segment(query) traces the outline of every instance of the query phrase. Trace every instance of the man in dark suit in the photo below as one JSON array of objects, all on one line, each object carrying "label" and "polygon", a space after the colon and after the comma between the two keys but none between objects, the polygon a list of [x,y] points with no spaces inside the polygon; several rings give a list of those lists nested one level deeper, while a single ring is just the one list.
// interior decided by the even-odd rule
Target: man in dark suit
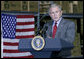
[{"label": "man in dark suit", "polygon": [[[51,38],[55,39],[53,38],[60,39],[61,39],[72,44],[73,44],[75,36],[75,26],[74,22],[73,22],[69,20],[67,20],[62,17],[62,13],[61,6],[54,4],[52,4],[49,9],[49,14],[52,20],[49,22],[45,24],[43,28],[45,28],[47,25],[46,35],[47,37],[53,39]],[[71,50],[62,50],[59,52],[54,52],[56,51],[52,52],[52,56],[50,57],[66,57],[70,56],[70,54]],[[51,42],[51,44],[52,44],[52,43]]]}]

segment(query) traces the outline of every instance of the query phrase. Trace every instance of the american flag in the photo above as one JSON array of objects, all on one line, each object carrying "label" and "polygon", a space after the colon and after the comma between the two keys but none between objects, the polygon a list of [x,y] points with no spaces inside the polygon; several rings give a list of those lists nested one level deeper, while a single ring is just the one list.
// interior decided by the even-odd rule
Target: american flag
[{"label": "american flag", "polygon": [[3,39],[2,37],[3,45],[3,58],[33,58],[34,56],[29,52],[20,52],[18,49],[19,40],[22,39],[24,39],[33,38],[35,33],[34,32],[34,26],[35,28],[34,23],[34,16],[32,15],[15,15],[1,14],[2,29],[2,32],[3,36],[2,34]]}]

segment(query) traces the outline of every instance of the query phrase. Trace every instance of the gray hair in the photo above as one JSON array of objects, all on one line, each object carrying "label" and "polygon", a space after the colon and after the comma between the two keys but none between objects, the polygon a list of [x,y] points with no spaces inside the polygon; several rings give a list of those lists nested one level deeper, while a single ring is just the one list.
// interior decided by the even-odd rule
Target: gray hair
[{"label": "gray hair", "polygon": [[51,4],[48,10],[48,14],[50,12],[50,8],[54,7],[58,7],[60,11],[62,10],[61,6],[56,4]]}]

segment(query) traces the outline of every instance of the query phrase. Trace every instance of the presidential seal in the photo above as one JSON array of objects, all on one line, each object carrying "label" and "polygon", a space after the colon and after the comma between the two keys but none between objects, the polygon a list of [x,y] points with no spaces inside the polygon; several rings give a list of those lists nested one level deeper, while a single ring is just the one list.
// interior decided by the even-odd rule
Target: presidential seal
[{"label": "presidential seal", "polygon": [[38,51],[43,49],[44,45],[45,45],[45,41],[44,41],[43,37],[39,36],[35,36],[31,42],[31,45],[33,49]]}]

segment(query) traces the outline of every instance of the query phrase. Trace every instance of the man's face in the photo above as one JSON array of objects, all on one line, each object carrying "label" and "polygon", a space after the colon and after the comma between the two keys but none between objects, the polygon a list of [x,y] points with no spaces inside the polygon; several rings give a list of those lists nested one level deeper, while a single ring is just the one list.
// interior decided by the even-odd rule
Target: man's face
[{"label": "man's face", "polygon": [[62,14],[62,10],[61,12],[57,6],[55,7],[51,7],[50,10],[49,14],[51,18],[55,21],[58,21]]}]

